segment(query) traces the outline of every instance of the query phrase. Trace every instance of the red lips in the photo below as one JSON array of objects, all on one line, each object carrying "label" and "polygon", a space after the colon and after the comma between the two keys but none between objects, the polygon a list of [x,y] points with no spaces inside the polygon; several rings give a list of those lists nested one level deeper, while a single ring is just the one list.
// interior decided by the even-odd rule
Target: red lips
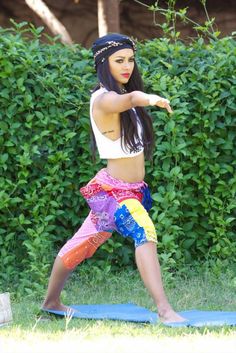
[{"label": "red lips", "polygon": [[124,76],[122,77],[129,78],[130,76],[130,74],[129,73],[125,73],[120,75]]}]

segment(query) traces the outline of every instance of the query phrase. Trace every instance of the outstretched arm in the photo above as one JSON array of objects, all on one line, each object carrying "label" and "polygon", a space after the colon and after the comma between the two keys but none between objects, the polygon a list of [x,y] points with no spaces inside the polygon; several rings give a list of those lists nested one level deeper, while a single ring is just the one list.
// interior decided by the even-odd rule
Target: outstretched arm
[{"label": "outstretched arm", "polygon": [[154,94],[147,94],[141,91],[134,91],[130,93],[124,94],[118,94],[112,90],[111,92],[107,92],[97,97],[94,103],[97,109],[101,110],[105,113],[120,113],[129,109],[139,106],[145,107],[150,105],[154,106],[155,105],[159,107],[164,108],[170,113],[172,113],[172,109],[171,109],[169,100],[166,99]]}]

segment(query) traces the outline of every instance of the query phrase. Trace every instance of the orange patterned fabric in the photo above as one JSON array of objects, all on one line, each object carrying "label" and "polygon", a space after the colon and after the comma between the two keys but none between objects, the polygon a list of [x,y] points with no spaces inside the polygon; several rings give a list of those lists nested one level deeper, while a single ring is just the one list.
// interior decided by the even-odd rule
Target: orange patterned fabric
[{"label": "orange patterned fabric", "polygon": [[100,245],[102,245],[107,239],[111,237],[111,232],[100,232],[95,234],[91,234],[89,238],[85,240],[81,243],[76,246],[63,255],[61,258],[64,264],[67,269],[73,269],[85,259],[88,258],[92,257],[92,256]]}]

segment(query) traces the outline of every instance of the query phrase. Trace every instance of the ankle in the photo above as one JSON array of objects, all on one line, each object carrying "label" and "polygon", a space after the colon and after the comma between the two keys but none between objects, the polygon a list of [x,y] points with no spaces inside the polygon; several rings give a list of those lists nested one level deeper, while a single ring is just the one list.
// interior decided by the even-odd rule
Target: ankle
[{"label": "ankle", "polygon": [[42,308],[48,309],[53,308],[55,308],[61,305],[61,303],[59,299],[45,299],[42,305]]},{"label": "ankle", "polygon": [[167,313],[172,312],[174,311],[171,306],[167,301],[166,303],[164,303],[160,305],[161,304],[157,305],[158,316],[159,315],[161,317],[165,317]]}]

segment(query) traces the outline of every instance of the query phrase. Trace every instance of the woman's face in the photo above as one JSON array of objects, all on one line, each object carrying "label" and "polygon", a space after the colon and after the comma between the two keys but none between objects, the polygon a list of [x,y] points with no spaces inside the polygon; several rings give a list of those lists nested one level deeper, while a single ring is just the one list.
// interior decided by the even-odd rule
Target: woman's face
[{"label": "woman's face", "polygon": [[133,71],[134,67],[134,53],[132,49],[126,48],[117,51],[108,58],[109,66],[111,74],[115,80],[118,84],[120,86],[127,83]]}]

